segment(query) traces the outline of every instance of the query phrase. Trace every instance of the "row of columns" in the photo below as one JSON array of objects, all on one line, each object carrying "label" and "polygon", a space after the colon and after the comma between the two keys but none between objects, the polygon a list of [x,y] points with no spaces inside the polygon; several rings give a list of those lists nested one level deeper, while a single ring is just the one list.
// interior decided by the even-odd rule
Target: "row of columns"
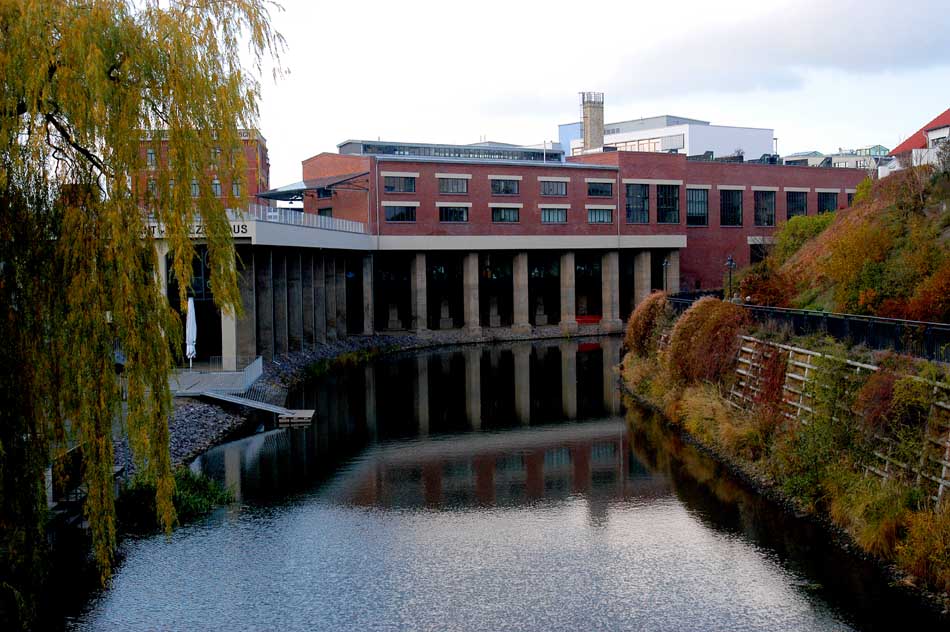
[{"label": "row of columns", "polygon": [[[601,261],[602,302],[601,327],[606,332],[620,331],[623,325],[620,315],[620,275],[619,252],[615,250],[603,253]],[[512,259],[513,310],[513,331],[517,333],[531,332],[529,294],[529,252],[517,252]],[[560,330],[567,335],[578,331],[576,316],[576,265],[574,251],[565,251],[560,256]],[[479,254],[474,252],[464,254],[462,263],[463,285],[463,314],[464,328],[468,333],[477,334],[480,330],[479,307]],[[426,253],[416,253],[410,261],[410,290],[411,328],[417,332],[427,329],[427,300]],[[634,260],[634,296],[636,305],[650,294],[652,275],[652,254],[648,249],[636,253]],[[675,250],[669,253],[664,272],[667,276],[665,287],[679,289],[679,252]]]}]

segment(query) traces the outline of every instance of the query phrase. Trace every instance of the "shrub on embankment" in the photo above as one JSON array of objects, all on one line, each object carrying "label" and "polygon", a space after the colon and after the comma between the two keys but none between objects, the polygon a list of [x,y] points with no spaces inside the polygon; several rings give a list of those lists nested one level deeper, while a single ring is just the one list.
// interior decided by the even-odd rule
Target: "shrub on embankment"
[{"label": "shrub on embankment", "polygon": [[[174,472],[175,489],[173,500],[178,524],[185,524],[209,513],[217,506],[233,502],[233,494],[214,480],[183,467]],[[142,477],[135,477],[127,484],[116,499],[117,519],[121,530],[132,533],[152,532],[158,529],[155,511],[155,483]]]},{"label": "shrub on embankment", "polygon": [[661,330],[669,325],[672,320],[672,311],[666,293],[658,291],[651,294],[638,304],[628,321],[625,334],[624,343],[626,348],[640,355],[647,355],[650,348],[655,348]]},{"label": "shrub on embankment", "polygon": [[[803,510],[818,512],[846,531],[860,548],[919,578],[932,589],[950,593],[950,499],[935,510],[931,497],[936,491],[912,469],[922,462],[927,433],[936,427],[931,411],[936,391],[949,392],[947,371],[928,363],[895,356],[876,357],[879,370],[845,361],[850,351],[836,342],[822,341],[821,356],[815,357],[800,397],[810,410],[804,424],[788,404],[787,373],[802,370],[790,362],[788,347],[762,343],[754,377],[737,377],[735,366],[739,336],[748,325],[730,309],[737,306],[706,298],[681,316],[663,336],[654,336],[641,354],[633,344],[623,363],[623,377],[632,393],[665,412],[669,420],[701,443],[766,485],[772,487]],[[912,464],[904,470],[897,463]],[[886,478],[873,473],[887,471]]]}]

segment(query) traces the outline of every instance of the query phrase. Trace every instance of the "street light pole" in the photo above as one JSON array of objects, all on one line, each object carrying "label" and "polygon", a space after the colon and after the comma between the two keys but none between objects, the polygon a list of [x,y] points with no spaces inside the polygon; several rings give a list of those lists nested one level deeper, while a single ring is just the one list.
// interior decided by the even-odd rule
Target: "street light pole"
[{"label": "street light pole", "polygon": [[733,295],[733,271],[737,266],[737,265],[731,253],[727,258],[727,260],[725,264],[728,270],[728,278],[729,292],[727,300],[731,300]]},{"label": "street light pole", "polygon": [[663,272],[663,290],[665,294],[668,290],[667,289],[668,269],[670,264],[668,256],[666,259],[665,257],[662,264]]}]

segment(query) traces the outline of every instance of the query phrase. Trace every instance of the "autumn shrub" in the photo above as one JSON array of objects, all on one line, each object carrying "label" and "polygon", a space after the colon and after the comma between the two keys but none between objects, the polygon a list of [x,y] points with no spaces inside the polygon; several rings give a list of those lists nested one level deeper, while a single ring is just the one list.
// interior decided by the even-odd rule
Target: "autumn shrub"
[{"label": "autumn shrub", "polygon": [[857,392],[853,409],[859,421],[869,432],[879,432],[884,429],[892,413],[894,386],[898,378],[892,370],[882,369],[870,375],[862,387]]},{"label": "autumn shrub", "polygon": [[754,425],[759,437],[758,441],[763,448],[768,444],[773,434],[783,421],[786,373],[788,366],[788,353],[777,346],[769,345],[761,363],[758,385],[758,389],[753,398]]},{"label": "autumn shrub", "polygon": [[950,258],[947,258],[944,262],[933,274],[918,285],[910,299],[906,304],[904,317],[914,320],[934,322],[950,323]]},{"label": "autumn shrub", "polygon": [[693,304],[675,323],[670,338],[670,344],[665,358],[670,377],[674,382],[685,385],[693,384],[703,381],[717,383],[727,376],[734,363],[739,342],[738,337],[749,325],[751,319],[742,307],[710,297],[704,297]]},{"label": "autumn shrub", "polygon": [[752,304],[779,307],[789,307],[791,298],[796,294],[795,286],[787,276],[779,270],[770,268],[767,264],[763,263],[755,266],[743,276],[739,284],[739,294]]},{"label": "autumn shrub", "polygon": [[671,307],[664,292],[654,292],[641,302],[632,313],[628,321],[624,341],[626,348],[641,356],[649,355],[656,347],[658,335],[663,326],[668,325],[672,318],[672,312]]},{"label": "autumn shrub", "polygon": [[896,546],[908,523],[912,506],[916,501],[916,496],[911,489],[894,481],[884,481],[872,476],[859,476],[852,479],[840,500],[849,516],[850,525],[849,529],[858,544],[865,550],[877,555],[887,557],[893,554]]},{"label": "autumn shrub", "polygon": [[931,588],[939,591],[950,592],[950,502],[945,502],[935,511],[919,511],[908,515],[905,538],[896,548],[898,565],[904,570],[924,579]]}]

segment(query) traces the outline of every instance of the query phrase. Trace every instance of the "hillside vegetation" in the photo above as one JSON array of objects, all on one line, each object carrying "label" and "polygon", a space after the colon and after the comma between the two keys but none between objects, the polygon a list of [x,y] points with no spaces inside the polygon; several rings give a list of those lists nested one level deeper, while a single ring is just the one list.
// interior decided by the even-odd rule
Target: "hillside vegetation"
[{"label": "hillside vegetation", "polygon": [[792,217],[777,233],[775,246],[767,260],[740,272],[740,292],[757,304],[803,308],[950,323],[950,159],[942,167],[934,168],[929,166],[907,169],[875,182],[868,180],[859,186],[852,207],[816,216]]}]

